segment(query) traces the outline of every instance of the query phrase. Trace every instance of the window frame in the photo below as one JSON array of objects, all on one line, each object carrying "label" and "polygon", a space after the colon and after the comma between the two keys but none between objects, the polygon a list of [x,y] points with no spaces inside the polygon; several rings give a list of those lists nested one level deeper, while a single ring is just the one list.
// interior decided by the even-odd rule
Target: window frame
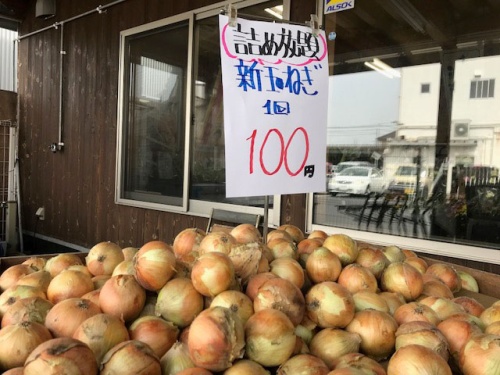
[{"label": "window frame", "polygon": [[[480,78],[476,78],[471,80],[470,85],[469,95],[469,99],[485,99],[494,98],[495,78],[486,79]],[[485,90],[487,95],[483,95]]]}]

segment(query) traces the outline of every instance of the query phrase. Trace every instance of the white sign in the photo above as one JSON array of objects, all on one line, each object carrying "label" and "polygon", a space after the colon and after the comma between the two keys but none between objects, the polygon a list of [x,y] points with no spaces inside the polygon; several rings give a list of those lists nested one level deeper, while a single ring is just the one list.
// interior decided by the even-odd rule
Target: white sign
[{"label": "white sign", "polygon": [[226,197],[257,196],[279,194],[289,194],[325,191],[326,181],[325,171],[328,86],[328,67],[327,44],[323,30],[315,37],[310,27],[248,20],[238,18],[235,26],[230,26],[228,16],[220,15],[221,54],[224,109]]},{"label": "white sign", "polygon": [[324,12],[325,14],[337,12],[345,10],[354,8],[354,6],[355,0],[325,0]]}]

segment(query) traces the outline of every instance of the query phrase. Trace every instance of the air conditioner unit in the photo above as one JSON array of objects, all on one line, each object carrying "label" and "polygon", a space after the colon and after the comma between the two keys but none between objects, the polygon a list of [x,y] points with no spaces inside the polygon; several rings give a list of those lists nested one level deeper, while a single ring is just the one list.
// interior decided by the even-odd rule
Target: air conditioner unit
[{"label": "air conditioner unit", "polygon": [[469,131],[469,124],[467,123],[456,123],[454,126],[454,133],[453,133],[455,138],[459,138],[468,137]]}]

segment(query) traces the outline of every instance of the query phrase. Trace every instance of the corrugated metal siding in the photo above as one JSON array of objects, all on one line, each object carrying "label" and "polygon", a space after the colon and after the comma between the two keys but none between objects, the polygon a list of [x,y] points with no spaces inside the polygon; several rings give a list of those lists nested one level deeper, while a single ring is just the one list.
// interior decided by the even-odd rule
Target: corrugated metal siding
[{"label": "corrugated metal siding", "polygon": [[16,77],[15,73],[17,64],[17,46],[13,41],[18,38],[18,33],[7,29],[0,28],[0,90],[17,91]]}]

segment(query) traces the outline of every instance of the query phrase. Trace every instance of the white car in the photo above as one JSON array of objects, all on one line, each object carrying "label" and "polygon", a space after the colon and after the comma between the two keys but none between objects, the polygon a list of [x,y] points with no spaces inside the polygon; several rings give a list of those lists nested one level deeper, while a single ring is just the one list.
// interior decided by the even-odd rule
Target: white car
[{"label": "white car", "polygon": [[343,193],[357,195],[369,195],[372,193],[381,193],[385,191],[387,184],[382,171],[376,167],[360,166],[350,167],[343,170],[331,178],[330,179],[328,185],[328,192],[333,196],[339,193]]}]

